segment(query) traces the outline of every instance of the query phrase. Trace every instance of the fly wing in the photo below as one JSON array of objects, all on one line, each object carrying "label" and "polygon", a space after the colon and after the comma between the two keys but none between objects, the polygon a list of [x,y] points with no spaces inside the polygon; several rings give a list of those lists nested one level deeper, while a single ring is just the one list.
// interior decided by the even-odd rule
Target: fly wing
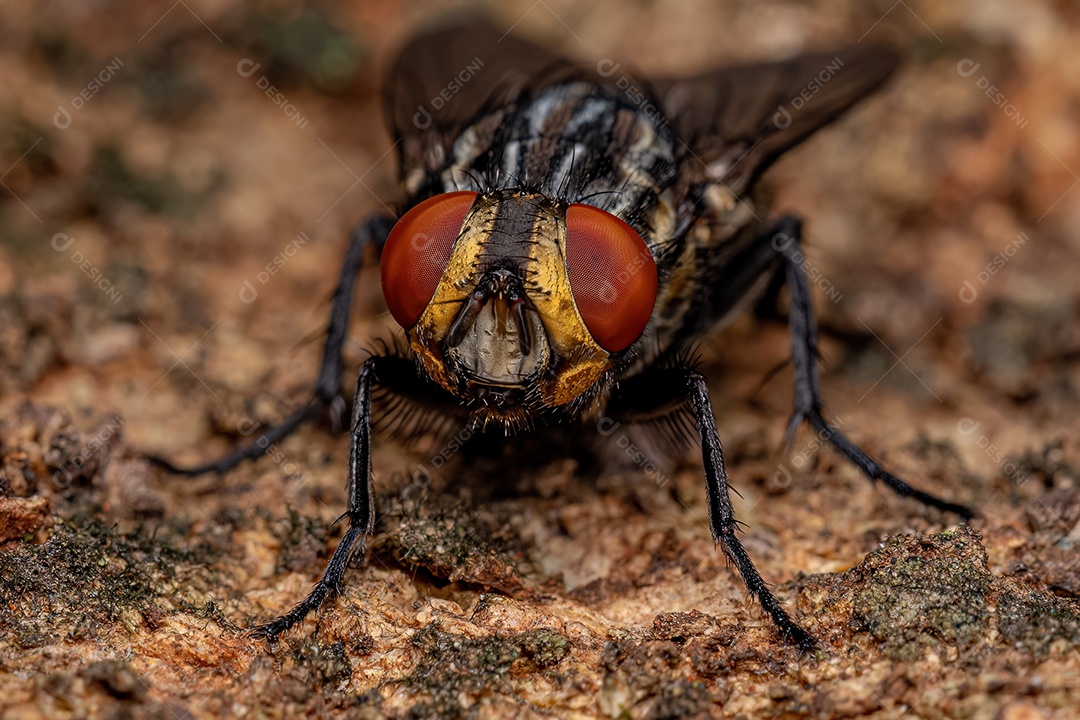
[{"label": "fly wing", "polygon": [[704,180],[720,180],[735,192],[741,194],[752,181],[783,153],[829,123],[881,84],[898,65],[898,55],[888,48],[867,45],[849,47],[838,51],[809,54],[782,61],[728,67],[687,79],[663,79],[652,83],[668,118],[673,118],[677,135],[708,168]]},{"label": "fly wing", "polygon": [[446,145],[456,140],[462,130],[487,111],[503,106],[521,94],[527,87],[534,88],[538,78],[556,75],[559,71],[572,67],[574,63],[529,42],[497,29],[482,19],[470,23],[446,26],[418,35],[406,45],[391,68],[384,86],[387,125],[394,138],[400,141],[401,170],[406,179],[415,171],[440,165]]}]

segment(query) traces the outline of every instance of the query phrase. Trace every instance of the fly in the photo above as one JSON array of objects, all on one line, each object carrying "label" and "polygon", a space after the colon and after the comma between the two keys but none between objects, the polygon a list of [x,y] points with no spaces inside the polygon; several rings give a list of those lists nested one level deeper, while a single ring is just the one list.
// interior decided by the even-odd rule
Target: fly
[{"label": "fly", "polygon": [[609,60],[586,68],[482,24],[431,31],[406,45],[386,80],[386,119],[397,144],[406,199],[398,219],[376,214],[354,230],[334,298],[322,365],[312,401],[249,445],[216,462],[186,469],[155,461],[176,473],[222,472],[258,455],[327,407],[340,413],[342,351],[356,274],[368,245],[379,251],[383,292],[390,312],[406,333],[407,345],[368,357],[359,371],[350,424],[347,529],[313,591],[292,610],[252,632],[271,641],[304,619],[339,588],[350,554],[364,546],[374,521],[371,460],[372,396],[375,388],[453,417],[471,431],[494,430],[510,435],[553,424],[583,422],[654,422],[671,427],[689,421],[700,441],[712,536],[785,638],[807,651],[815,640],[790,617],[770,591],[739,540],[721,445],[705,380],[686,350],[699,337],[787,285],[795,392],[789,437],[804,420],[871,479],[933,507],[970,519],[972,510],[913,488],[880,466],[824,418],[819,395],[816,327],[799,246],[801,220],[788,216],[770,223],[757,180],[773,161],[866,96],[893,72],[897,57],[885,48],[862,46],[775,62],[724,68],[687,79],[638,80]]}]

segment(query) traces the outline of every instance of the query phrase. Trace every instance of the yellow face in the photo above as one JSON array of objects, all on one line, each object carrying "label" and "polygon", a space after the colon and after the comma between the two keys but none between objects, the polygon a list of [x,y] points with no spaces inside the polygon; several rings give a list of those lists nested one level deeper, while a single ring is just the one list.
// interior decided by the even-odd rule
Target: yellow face
[{"label": "yellow face", "polygon": [[[586,326],[576,304],[567,268],[567,246],[566,205],[560,206],[543,196],[516,193],[499,197],[479,196],[466,216],[434,295],[409,333],[410,343],[430,377],[456,396],[475,396],[476,386],[523,391],[522,395],[546,407],[563,406],[587,395],[613,365],[611,354],[598,345]],[[456,322],[468,306],[470,297],[503,259],[514,259],[515,276],[494,279],[497,290],[488,296],[468,327],[452,334]],[[506,232],[507,203],[519,205],[512,232]],[[515,313],[514,285],[518,287],[523,308]]]},{"label": "yellow face", "polygon": [[427,376],[474,411],[474,422],[501,424],[507,432],[527,427],[535,416],[550,410],[571,415],[586,411],[606,388],[613,369],[629,357],[653,313],[658,291],[658,276],[653,253],[635,229],[611,213],[591,205],[555,200],[543,194],[508,189],[489,192],[456,191],[430,197],[416,204],[400,218],[386,240],[380,261],[384,294],[392,314],[407,331],[410,345]]}]

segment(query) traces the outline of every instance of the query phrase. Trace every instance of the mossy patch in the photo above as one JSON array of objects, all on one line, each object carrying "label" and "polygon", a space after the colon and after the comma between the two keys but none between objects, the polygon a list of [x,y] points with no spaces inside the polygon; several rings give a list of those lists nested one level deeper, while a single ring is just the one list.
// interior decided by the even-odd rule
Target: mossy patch
[{"label": "mossy patch", "polygon": [[1034,655],[1046,655],[1056,647],[1061,650],[1080,648],[1080,606],[1075,602],[1040,593],[1032,593],[1026,596],[1013,592],[1004,592],[997,602],[997,619],[998,631],[1002,642],[1017,646]]},{"label": "mossy patch", "polygon": [[8,610],[0,615],[0,627],[22,647],[38,647],[52,644],[64,637],[71,639],[98,633],[100,625],[124,624],[131,631],[144,622],[152,625],[161,613],[180,609],[196,609],[202,605],[202,592],[214,584],[206,569],[210,559],[197,552],[179,549],[152,535],[136,532],[123,536],[98,521],[76,522],[58,521],[48,541],[42,544],[22,543],[12,551],[0,553],[0,605]]},{"label": "mossy patch", "polygon": [[434,502],[425,503],[404,497],[380,501],[380,506],[392,508],[391,513],[398,516],[386,521],[387,531],[377,536],[372,548],[377,552],[388,552],[396,561],[409,568],[423,570],[434,580],[442,584],[460,582],[498,590],[515,597],[534,597],[537,593],[523,581],[518,569],[524,553],[506,522],[489,509],[481,512],[465,504],[459,504],[453,507],[437,507]]},{"label": "mossy patch", "polygon": [[308,572],[313,568],[321,565],[320,555],[324,553],[331,526],[317,517],[309,517],[301,514],[290,507],[288,517],[273,523],[271,529],[279,544],[277,572]]},{"label": "mossy patch", "polygon": [[647,640],[642,642],[626,637],[608,644],[600,658],[604,676],[598,703],[608,716],[624,718],[653,718],[710,717],[724,697],[715,693],[716,686],[706,683],[694,661],[704,646],[712,658],[726,658],[726,654],[713,639],[694,638],[689,643],[671,640]]},{"label": "mossy patch", "polygon": [[[412,717],[464,718],[472,716],[477,698],[498,693],[513,696],[513,679],[531,673],[548,674],[571,653],[570,639],[555,630],[540,629],[507,637],[472,638],[443,631],[436,622],[414,634],[412,644],[420,653],[420,658],[410,675],[401,682],[425,698],[409,710]],[[462,699],[470,699],[469,703],[463,705]]]},{"label": "mossy patch", "polygon": [[967,652],[979,646],[987,635],[989,614],[987,603],[987,594],[994,579],[987,566],[987,560],[978,533],[964,526],[958,530],[925,537],[903,536],[892,539],[881,548],[871,553],[857,566],[844,575],[844,582],[854,582],[857,588],[850,623],[851,631],[868,633],[880,643],[888,655],[898,660],[916,660],[928,649],[947,644]]},{"label": "mossy patch", "polygon": [[312,84],[321,91],[330,93],[340,90],[348,83],[367,54],[356,38],[336,25],[331,17],[317,7],[290,15],[284,22],[281,14],[253,12],[245,24],[267,67],[261,71],[277,85]]},{"label": "mossy patch", "polygon": [[95,151],[84,191],[88,206],[97,213],[117,208],[118,203],[130,203],[150,213],[180,219],[189,220],[197,216],[200,209],[225,182],[224,171],[216,171],[205,187],[194,190],[186,187],[176,175],[165,173],[153,176],[149,176],[133,168],[124,158],[118,147],[111,145],[100,145]]}]

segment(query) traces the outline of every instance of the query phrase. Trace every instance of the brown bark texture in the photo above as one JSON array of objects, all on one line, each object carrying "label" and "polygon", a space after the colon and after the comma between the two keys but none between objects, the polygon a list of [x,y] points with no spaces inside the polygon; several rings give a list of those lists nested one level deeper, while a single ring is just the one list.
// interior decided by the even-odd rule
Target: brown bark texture
[{"label": "brown bark texture", "polygon": [[[971,526],[874,487],[807,428],[781,451],[792,391],[789,368],[761,382],[789,353],[785,324],[748,315],[700,344],[748,552],[796,620],[821,640],[821,651],[802,656],[783,642],[709,538],[699,449],[664,454],[638,429],[620,426],[592,458],[571,454],[550,435],[506,444],[501,456],[474,461],[427,437],[412,444],[376,437],[374,455],[378,521],[365,554],[352,560],[341,595],[272,648],[243,632],[284,612],[312,587],[341,534],[348,442],[323,418],[223,477],[175,478],[150,467],[147,452],[189,463],[217,457],[306,402],[318,365],[326,313],[351,226],[401,199],[392,143],[383,127],[378,84],[384,68],[409,35],[463,3],[354,2],[0,3],[0,621],[0,719],[229,717],[666,718],[677,717],[1072,718],[1080,705],[1080,323],[1080,72],[1080,10],[1070,2],[758,2],[473,2],[501,26],[582,59],[618,58],[646,74],[691,74],[715,65],[860,42],[893,42],[906,61],[882,91],[769,170],[775,210],[805,217],[807,260],[822,330],[823,390],[829,414],[852,439],[909,483],[979,510]],[[347,388],[374,339],[395,336],[371,261],[360,275],[346,347]]]}]

